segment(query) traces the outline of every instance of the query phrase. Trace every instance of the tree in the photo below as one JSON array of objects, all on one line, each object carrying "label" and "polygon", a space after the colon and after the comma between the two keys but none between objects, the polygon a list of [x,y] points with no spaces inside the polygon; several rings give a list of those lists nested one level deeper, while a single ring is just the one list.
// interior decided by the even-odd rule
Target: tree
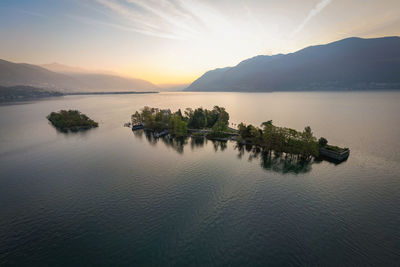
[{"label": "tree", "polygon": [[219,121],[227,126],[229,125],[229,115],[226,111],[225,108],[217,106],[214,106],[213,111],[214,112],[217,114],[217,121]]},{"label": "tree", "polygon": [[319,138],[318,142],[321,147],[325,147],[328,143],[327,139],[323,138],[325,137],[320,137],[322,138]]},{"label": "tree", "polygon": [[267,120],[269,121],[266,121],[262,123],[261,122],[261,127],[273,126],[272,125],[272,120]]},{"label": "tree", "polygon": [[133,125],[143,123],[143,119],[141,115],[137,110],[131,117],[131,120]]},{"label": "tree", "polygon": [[239,135],[243,138],[245,138],[247,132],[247,128],[246,126],[243,122],[238,125],[238,129]]},{"label": "tree", "polygon": [[310,127],[311,126],[306,126],[303,132],[304,137],[307,141],[308,140],[312,139],[313,135],[312,131]]},{"label": "tree", "polygon": [[179,137],[183,137],[183,136],[187,135],[188,130],[187,123],[184,121],[182,119],[179,115],[174,115],[170,118],[169,127],[173,134],[174,134]]},{"label": "tree", "polygon": [[215,136],[222,136],[225,131],[227,130],[227,126],[224,122],[220,121],[218,121],[213,125],[212,129],[214,137]]},{"label": "tree", "polygon": [[311,156],[317,156],[319,155],[318,144],[315,137],[314,137],[311,129],[308,125],[304,130],[302,134],[303,143],[302,156],[307,159],[308,158]]},{"label": "tree", "polygon": [[181,110],[182,109],[178,109],[178,111],[174,113],[174,115],[179,117],[179,118],[183,120],[183,116]]},{"label": "tree", "polygon": [[188,110],[187,115],[188,113],[188,126],[191,128],[200,129],[206,127],[207,123],[207,118],[205,112],[202,108],[198,108],[193,111],[192,110]]}]

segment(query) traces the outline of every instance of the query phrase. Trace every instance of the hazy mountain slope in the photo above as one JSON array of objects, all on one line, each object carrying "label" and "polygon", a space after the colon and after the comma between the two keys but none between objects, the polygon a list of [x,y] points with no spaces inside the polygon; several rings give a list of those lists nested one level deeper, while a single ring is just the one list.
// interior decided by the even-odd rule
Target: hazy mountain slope
[{"label": "hazy mountain slope", "polygon": [[57,63],[52,63],[48,64],[43,64],[39,66],[42,67],[53,72],[64,73],[88,73],[90,72],[86,70],[78,67],[73,67]]},{"label": "hazy mountain slope", "polygon": [[225,68],[221,68],[209,71],[196,80],[187,88],[183,91],[218,91],[218,89],[221,85],[220,84],[225,73],[232,69],[231,67],[227,67]]},{"label": "hazy mountain slope", "polygon": [[70,77],[63,74],[56,73],[34,65],[28,64],[18,63],[20,64],[9,62],[4,60],[0,60],[0,85],[7,86],[24,85],[36,87],[55,89],[66,90],[72,90],[79,89],[81,86],[78,81]]},{"label": "hazy mountain slope", "polygon": [[188,87],[191,84],[187,83],[183,84],[178,84],[167,83],[163,84],[157,84],[157,85],[160,89],[160,91],[171,92],[181,91]]},{"label": "hazy mountain slope", "polygon": [[7,86],[24,85],[59,90],[63,92],[101,92],[124,91],[157,91],[158,87],[153,84],[144,80],[125,78],[113,75],[88,73],[61,73],[50,71],[44,68],[35,65],[19,63],[14,63],[3,60],[0,60],[0,85]]},{"label": "hazy mountain slope", "polygon": [[77,73],[86,74],[102,74],[107,75],[118,76],[118,74],[114,72],[107,70],[90,70],[78,67],[75,67],[61,64],[57,63],[52,63],[48,64],[43,64],[39,66],[42,67],[50,71],[65,74]]},{"label": "hazy mountain slope", "polygon": [[89,92],[98,91],[106,92],[113,91],[157,91],[159,87],[147,81],[139,79],[125,78],[117,76],[112,75],[100,74],[95,74],[87,73],[89,74],[77,73],[71,73],[67,74],[82,84],[86,86],[86,91],[91,91]]},{"label": "hazy mountain slope", "polygon": [[245,60],[236,66],[207,72],[188,87],[186,91],[256,91],[313,90],[336,90],[359,89],[400,89],[400,37],[386,37],[372,39],[350,38],[324,45],[312,46],[290,54],[270,56],[259,56]]}]

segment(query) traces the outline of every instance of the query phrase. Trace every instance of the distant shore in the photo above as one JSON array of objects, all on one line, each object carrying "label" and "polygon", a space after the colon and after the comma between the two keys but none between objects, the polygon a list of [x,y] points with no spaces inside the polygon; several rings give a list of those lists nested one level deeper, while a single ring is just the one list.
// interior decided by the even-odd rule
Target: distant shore
[{"label": "distant shore", "polygon": [[0,86],[0,102],[10,102],[25,101],[34,100],[52,97],[57,97],[69,95],[99,95],[122,94],[155,94],[160,92],[154,91],[145,92],[135,91],[128,91],[106,92],[62,92],[51,89],[38,88],[30,86],[12,86],[10,87]]},{"label": "distant shore", "polygon": [[144,92],[128,91],[122,91],[118,92],[77,92],[67,93],[63,93],[63,95],[101,95],[118,94],[156,94],[160,92],[156,91]]}]

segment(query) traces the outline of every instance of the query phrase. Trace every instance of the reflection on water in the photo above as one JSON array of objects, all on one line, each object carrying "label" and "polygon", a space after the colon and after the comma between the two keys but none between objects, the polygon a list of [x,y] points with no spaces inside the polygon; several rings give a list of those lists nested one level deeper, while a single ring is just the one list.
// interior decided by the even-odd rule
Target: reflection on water
[{"label": "reflection on water", "polygon": [[315,163],[319,163],[323,161],[329,162],[330,163],[336,166],[337,165],[344,163],[349,159],[347,158],[341,161],[337,160],[324,156],[320,156],[319,158],[314,160]]},{"label": "reflection on water", "polygon": [[[285,266],[394,266],[399,261],[400,189],[400,131],[398,115],[400,111],[400,92],[314,93],[166,93],[147,95],[70,96],[26,104],[0,105],[0,266],[79,266],[83,263],[92,266]],[[316,136],[324,136],[333,144],[350,147],[353,153],[347,162],[338,166],[324,161],[301,162],[248,147],[237,147],[234,142],[215,142],[202,138],[170,139],[166,137],[156,140],[142,132],[132,132],[123,126],[130,115],[146,105],[175,110],[191,107],[211,108],[215,105],[224,106],[231,115],[233,123],[246,122],[257,125],[270,118],[278,125],[300,129],[310,124]],[[48,123],[46,116],[52,111],[71,108],[80,110],[100,123],[98,128],[74,134],[59,133]]]},{"label": "reflection on water", "polygon": [[[323,160],[305,160],[295,156],[291,156],[284,154],[277,154],[272,151],[267,151],[255,146],[236,143],[234,147],[238,152],[238,159],[244,159],[246,155],[248,155],[247,159],[251,161],[255,159],[260,160],[260,166],[266,170],[284,174],[287,173],[295,173],[293,174],[306,173],[312,170],[311,166],[314,162],[318,163]],[[210,140],[204,137],[173,137],[169,135],[158,138],[154,137],[151,131],[138,130],[133,132],[134,136],[138,138],[145,138],[152,146],[159,142],[172,149],[178,153],[183,155],[185,146],[190,145],[191,150],[201,148],[211,142],[215,152],[226,150],[229,141],[224,141]]]},{"label": "reflection on water", "polygon": [[202,137],[197,137],[199,138],[193,137],[195,138],[190,138],[190,143],[192,150],[194,149],[203,147],[205,143],[207,140],[206,138]]},{"label": "reflection on water", "polygon": [[67,138],[70,134],[72,136],[76,135],[83,136],[87,135],[89,132],[90,131],[96,130],[96,128],[91,128],[73,129],[68,130],[64,129],[60,129],[55,127],[49,123],[57,132],[58,134],[62,134],[66,136]]},{"label": "reflection on water", "polygon": [[192,150],[203,147],[210,141],[213,145],[215,152],[220,151],[224,151],[227,147],[227,142],[221,141],[208,140],[204,137],[173,137],[169,135],[157,138],[155,138],[152,132],[148,131],[141,130],[137,130],[133,132],[134,136],[141,139],[145,137],[149,144],[154,145],[158,143],[158,142],[162,143],[166,146],[173,149],[175,151],[180,154],[184,154],[184,146],[190,145]]},{"label": "reflection on water", "polygon": [[260,166],[265,169],[268,170],[283,174],[288,173],[296,173],[294,174],[302,173],[306,173],[311,171],[311,164],[315,161],[311,160],[304,160],[298,157],[294,156],[290,156],[282,154],[276,154],[273,152],[264,150],[259,147],[248,145],[243,145],[238,143],[235,147],[239,152],[237,157],[241,159],[245,156],[246,152],[248,153],[248,160],[251,161],[255,159],[260,159]]}]

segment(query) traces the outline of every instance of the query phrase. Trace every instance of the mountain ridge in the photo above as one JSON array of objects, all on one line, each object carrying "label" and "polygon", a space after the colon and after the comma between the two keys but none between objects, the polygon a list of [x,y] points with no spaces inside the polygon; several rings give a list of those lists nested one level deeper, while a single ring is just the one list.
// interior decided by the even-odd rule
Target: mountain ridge
[{"label": "mountain ridge", "polygon": [[76,92],[102,92],[125,91],[157,91],[158,87],[150,82],[140,79],[126,78],[115,75],[98,73],[84,73],[78,72],[64,73],[51,71],[43,67],[36,65],[24,63],[15,63],[0,59],[0,86],[29,86],[60,91],[65,93]]},{"label": "mountain ridge", "polygon": [[190,85],[184,91],[230,91],[253,92],[288,91],[329,90],[391,89],[400,89],[400,37],[393,36],[388,37],[364,39],[357,37],[352,37],[326,44],[310,46],[292,53],[272,55],[259,55],[242,61],[234,67],[227,67],[208,71]]}]

